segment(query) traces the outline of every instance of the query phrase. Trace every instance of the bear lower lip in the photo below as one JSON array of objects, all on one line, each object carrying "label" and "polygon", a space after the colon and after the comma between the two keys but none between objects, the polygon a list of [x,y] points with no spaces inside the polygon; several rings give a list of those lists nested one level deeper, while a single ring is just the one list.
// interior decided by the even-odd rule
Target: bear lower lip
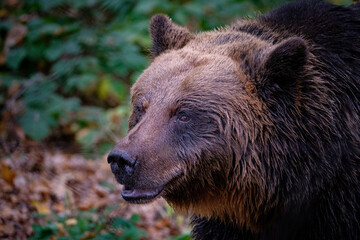
[{"label": "bear lower lip", "polygon": [[126,187],[128,186],[124,186],[122,189],[121,194],[125,201],[132,203],[145,203],[149,202],[153,200],[157,197],[159,196],[163,189],[163,187],[162,186],[157,188],[149,189],[130,189]]}]

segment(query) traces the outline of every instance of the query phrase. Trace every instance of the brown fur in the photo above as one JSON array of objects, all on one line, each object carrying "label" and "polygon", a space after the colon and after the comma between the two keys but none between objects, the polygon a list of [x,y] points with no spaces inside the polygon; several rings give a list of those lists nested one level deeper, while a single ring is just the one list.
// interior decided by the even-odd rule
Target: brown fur
[{"label": "brown fur", "polygon": [[[292,234],[308,238],[356,236],[359,222],[360,119],[359,114],[360,78],[357,69],[360,63],[360,44],[339,46],[340,52],[350,46],[351,57],[329,61],[333,54],[340,56],[337,49],[326,50],[328,42],[323,43],[317,35],[321,30],[308,31],[303,27],[281,27],[264,18],[238,22],[224,29],[194,35],[184,28],[176,25],[165,15],[156,15],[151,22],[150,31],[153,42],[153,61],[132,87],[132,103],[135,109],[129,121],[130,132],[115,148],[123,157],[114,158],[112,168],[119,181],[130,189],[148,190],[161,188],[161,195],[178,211],[207,219],[205,225],[202,221],[195,232],[197,238],[208,231],[206,223],[214,220],[234,226],[236,234],[231,236],[253,236],[266,239],[284,226],[289,224]],[[123,162],[127,158],[134,166],[131,174],[127,172]],[[138,202],[145,202],[149,200],[139,198]],[[345,68],[354,62],[353,68]],[[339,64],[343,68],[333,68]],[[342,226],[338,231],[334,226]]]}]

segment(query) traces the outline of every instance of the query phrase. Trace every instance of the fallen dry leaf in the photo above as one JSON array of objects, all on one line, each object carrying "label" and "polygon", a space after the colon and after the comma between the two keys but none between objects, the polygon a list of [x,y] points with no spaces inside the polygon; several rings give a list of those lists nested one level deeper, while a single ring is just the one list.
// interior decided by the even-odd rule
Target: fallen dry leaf
[{"label": "fallen dry leaf", "polygon": [[6,62],[6,58],[4,54],[2,53],[0,53],[0,66],[5,64]]},{"label": "fallen dry leaf", "polygon": [[27,33],[27,27],[21,24],[17,24],[13,26],[13,27],[7,34],[5,41],[4,47],[4,51],[5,55],[7,55],[11,47],[15,46],[23,40]]},{"label": "fallen dry leaf", "polygon": [[31,201],[31,205],[35,207],[38,213],[43,214],[48,214],[52,212],[50,210],[47,203],[45,203],[37,201]]},{"label": "fallen dry leaf", "polygon": [[13,6],[19,3],[19,0],[7,0],[5,1],[7,5],[12,6]]},{"label": "fallen dry leaf", "polygon": [[[49,151],[44,147],[30,142],[28,145],[15,151],[10,158],[0,158],[0,239],[25,239],[33,234],[32,224],[47,224],[43,219],[35,216],[35,212],[43,214],[57,213],[63,216],[72,216],[63,223],[55,222],[58,229],[58,236],[68,236],[65,227],[78,224],[76,213],[81,210],[86,211],[92,209],[98,209],[102,211],[111,205],[115,208],[107,215],[110,228],[112,218],[121,217],[128,219],[134,214],[140,214],[141,218],[137,225],[147,232],[149,240],[165,239],[172,235],[180,234],[181,230],[174,217],[166,214],[164,199],[159,199],[151,204],[143,205],[129,205],[121,197],[121,186],[116,182],[106,161],[106,156],[95,160],[87,160],[80,155]],[[92,232],[85,233],[84,239],[89,239],[95,237]],[[94,214],[94,220],[100,216]],[[120,228],[118,233],[122,232]]]},{"label": "fallen dry leaf", "polygon": [[13,235],[15,231],[15,228],[13,224],[9,224],[6,226],[0,227],[1,228],[3,229],[0,229],[0,232],[2,232],[7,235]]},{"label": "fallen dry leaf", "polygon": [[0,174],[1,176],[8,184],[13,185],[15,177],[16,177],[16,173],[8,166],[0,162]]},{"label": "fallen dry leaf", "polygon": [[77,223],[77,219],[73,218],[69,218],[71,219],[67,219],[65,222],[65,224],[69,226],[74,225],[78,224]]}]

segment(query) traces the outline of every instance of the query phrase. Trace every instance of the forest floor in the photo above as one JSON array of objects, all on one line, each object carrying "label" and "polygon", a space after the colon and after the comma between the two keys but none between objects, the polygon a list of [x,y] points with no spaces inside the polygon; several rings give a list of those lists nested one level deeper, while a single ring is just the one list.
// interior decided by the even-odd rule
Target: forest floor
[{"label": "forest floor", "polygon": [[[81,154],[68,154],[58,150],[44,150],[48,147],[38,143],[28,143],[10,154],[0,157],[0,239],[27,239],[35,234],[35,238],[52,239],[72,239],[77,238],[90,239],[97,235],[111,232],[112,236],[121,236],[126,229],[114,230],[117,226],[130,227],[133,222],[134,226],[126,239],[188,239],[172,237],[188,231],[187,218],[175,215],[171,209],[162,198],[152,203],[144,205],[129,205],[121,198],[121,185],[116,183],[105,156],[94,160],[86,159]],[[114,225],[114,219],[123,219],[122,224]],[[145,231],[147,236],[141,237],[140,231]],[[82,217],[84,213],[88,216]]]}]

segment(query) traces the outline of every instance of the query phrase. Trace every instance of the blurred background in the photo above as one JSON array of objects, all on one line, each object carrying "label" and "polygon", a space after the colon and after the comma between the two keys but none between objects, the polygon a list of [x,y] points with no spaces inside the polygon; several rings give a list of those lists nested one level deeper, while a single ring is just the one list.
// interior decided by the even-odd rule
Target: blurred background
[{"label": "blurred background", "polygon": [[[127,131],[127,120],[131,110],[129,89],[149,63],[150,38],[148,32],[148,24],[152,14],[163,13],[169,15],[175,23],[185,26],[195,32],[213,29],[224,26],[241,17],[254,17],[286,2],[285,0],[164,0],[0,0],[0,239],[189,239],[189,221],[186,217],[176,216],[171,208],[162,200],[143,206],[128,206],[120,197],[120,187],[114,180],[106,161],[106,154]],[[349,5],[352,0],[331,0],[336,4]]]}]

